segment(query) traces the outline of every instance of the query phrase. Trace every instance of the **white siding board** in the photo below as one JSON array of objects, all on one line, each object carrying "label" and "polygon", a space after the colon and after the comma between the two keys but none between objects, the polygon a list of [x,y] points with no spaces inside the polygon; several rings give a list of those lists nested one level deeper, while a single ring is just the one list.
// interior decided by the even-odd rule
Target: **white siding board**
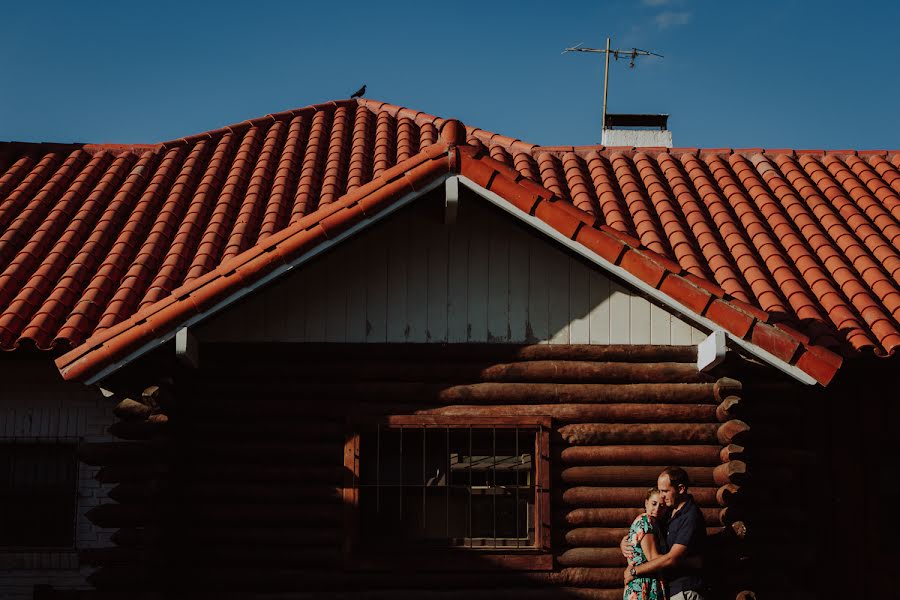
[{"label": "white siding board", "polygon": [[347,329],[348,325],[347,312],[347,296],[351,282],[348,278],[349,269],[347,248],[335,248],[335,254],[323,264],[323,278],[325,287],[320,290],[326,300],[326,311],[324,341],[343,343],[347,341]]},{"label": "white siding board", "polygon": [[489,271],[488,294],[487,340],[493,342],[508,342],[510,338],[509,323],[509,243],[508,232],[504,229],[491,227],[488,231],[489,237],[489,246],[488,265]]},{"label": "white siding board", "polygon": [[[452,343],[457,342],[463,342],[467,341],[468,305],[468,277],[469,243],[468,231],[464,227],[454,226],[449,233],[448,280],[448,341]],[[461,209],[459,214],[465,214]]]},{"label": "white siding board", "polygon": [[388,274],[387,247],[383,239],[383,228],[371,232],[366,241],[366,259],[367,263],[366,276],[366,341],[373,343],[385,342],[387,338],[387,280]]},{"label": "white siding board", "polygon": [[327,293],[325,289],[327,282],[324,264],[321,259],[310,265],[308,281],[305,291],[307,311],[305,327],[305,342],[326,342],[326,335],[327,303],[324,301]]},{"label": "white siding board", "polygon": [[387,312],[387,325],[386,336],[388,342],[405,342],[408,328],[407,296],[409,248],[408,237],[408,213],[404,212],[388,222],[386,232],[389,237],[386,241],[388,248]]},{"label": "white siding board", "polygon": [[528,237],[518,228],[513,227],[510,232],[509,241],[509,309],[508,318],[510,337],[510,341],[518,341],[527,339],[527,333],[529,286],[529,258]]},{"label": "white siding board", "polygon": [[423,251],[431,244],[427,234],[422,228],[420,223],[409,223],[407,230],[410,242],[408,250],[407,297],[407,311],[408,325],[406,341],[413,343],[419,343],[426,342],[428,289],[428,261],[427,252]]},{"label": "white siding board", "polygon": [[[487,330],[488,316],[488,296],[490,288],[489,249],[489,227],[479,213],[472,220],[469,240],[468,287],[467,301],[468,309],[468,330],[467,341],[472,342],[488,342]],[[465,207],[474,208],[473,204],[469,202]]]},{"label": "white siding board", "polygon": [[573,258],[569,259],[569,338],[571,344],[590,344],[590,271],[584,268],[584,264]]},{"label": "white siding board", "polygon": [[650,306],[650,343],[658,345],[669,345],[671,342],[671,316],[668,312],[657,306],[651,303]]},{"label": "white siding board", "polygon": [[676,316],[672,315],[671,320],[671,345],[692,345],[691,332],[693,328]]},{"label": "white siding board", "polygon": [[549,258],[548,254],[541,245],[541,241],[536,238],[530,238],[529,243],[530,272],[528,307],[528,327],[530,331],[529,341],[547,342],[550,336],[549,319],[549,269],[548,264]]},{"label": "white siding board", "polygon": [[595,270],[590,270],[589,275],[589,301],[590,311],[589,316],[590,344],[610,344],[610,280]]},{"label": "white siding board", "polygon": [[444,225],[435,206],[405,210],[328,252],[198,327],[200,341],[383,342],[497,342],[623,344],[696,344],[707,335],[608,277],[601,269],[571,255],[539,233],[532,233],[511,222],[509,216],[464,198],[455,225]]},{"label": "white siding board", "polygon": [[694,345],[698,344],[703,341],[708,337],[708,334],[698,330],[692,327],[691,334],[691,343]]},{"label": "white siding board", "polygon": [[617,283],[610,281],[610,320],[609,322],[610,334],[609,344],[626,344],[631,343],[631,329],[630,325],[631,315],[631,295],[628,290]]},{"label": "white siding board", "polygon": [[570,324],[569,305],[570,286],[569,281],[569,264],[572,259],[560,252],[550,253],[548,264],[549,297],[548,308],[550,344],[570,344],[569,322]]},{"label": "white siding board", "polygon": [[450,229],[435,218],[430,218],[421,226],[426,235],[429,242],[426,249],[427,261],[426,341],[443,342],[447,341],[447,331],[449,307],[448,286],[448,273],[449,235]]},{"label": "white siding board", "polygon": [[630,298],[631,308],[630,331],[630,344],[650,344],[650,303],[642,297],[633,294]]},{"label": "white siding board", "polygon": [[366,341],[366,260],[365,255],[359,251],[364,245],[353,245],[353,252],[348,253],[346,280],[347,289],[347,318],[346,339],[347,343],[361,343]]}]

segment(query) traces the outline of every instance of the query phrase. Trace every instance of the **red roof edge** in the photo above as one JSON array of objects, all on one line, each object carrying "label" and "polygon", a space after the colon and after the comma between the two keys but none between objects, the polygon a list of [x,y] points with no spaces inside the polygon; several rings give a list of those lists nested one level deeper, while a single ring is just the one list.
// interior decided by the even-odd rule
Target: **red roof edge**
[{"label": "red roof edge", "polygon": [[293,225],[272,236],[193,281],[174,290],[165,298],[149,306],[113,327],[96,333],[76,348],[57,359],[55,363],[64,379],[84,381],[148,343],[174,331],[196,315],[200,315],[228,297],[353,226],[372,218],[400,198],[421,189],[437,178],[451,171],[451,152],[445,141],[427,147],[419,153],[387,170],[378,178],[308,215]]},{"label": "red roof edge", "polygon": [[771,316],[763,310],[731,298],[714,283],[695,278],[674,262],[646,248],[636,245],[635,241],[598,222],[593,216],[556,197],[551,191],[525,178],[516,171],[491,158],[474,147],[461,145],[458,151],[460,173],[482,187],[495,193],[521,210],[539,219],[566,237],[578,243],[612,264],[622,268],[645,283],[694,312],[720,326],[734,337],[745,341],[805,373],[825,387],[832,380],[842,363],[843,358],[826,348],[810,344],[806,338],[773,326]]}]

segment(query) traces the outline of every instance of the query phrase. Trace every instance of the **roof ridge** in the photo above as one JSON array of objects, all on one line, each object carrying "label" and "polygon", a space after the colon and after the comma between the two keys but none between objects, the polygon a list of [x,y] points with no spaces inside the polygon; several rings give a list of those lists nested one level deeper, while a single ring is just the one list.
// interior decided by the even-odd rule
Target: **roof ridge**
[{"label": "roof ridge", "polygon": [[281,121],[286,123],[297,116],[305,114],[314,114],[322,110],[333,110],[342,106],[352,106],[356,100],[346,100],[337,100],[314,104],[302,107],[269,114],[259,117],[224,126],[219,128],[191,135],[186,137],[173,139],[159,144],[160,149],[167,150],[171,148],[192,143],[203,140],[212,140],[228,133],[240,135],[256,125],[269,124]]}]

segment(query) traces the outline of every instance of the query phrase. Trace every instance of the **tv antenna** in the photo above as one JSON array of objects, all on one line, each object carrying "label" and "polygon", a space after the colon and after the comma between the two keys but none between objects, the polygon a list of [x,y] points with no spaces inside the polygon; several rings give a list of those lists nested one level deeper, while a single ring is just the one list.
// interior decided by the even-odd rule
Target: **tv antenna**
[{"label": "tv antenna", "polygon": [[602,128],[606,129],[607,100],[608,92],[609,70],[609,61],[611,54],[617,61],[620,57],[629,59],[629,67],[634,69],[636,58],[646,56],[655,56],[664,59],[663,55],[646,50],[634,48],[627,50],[610,48],[611,39],[606,37],[606,49],[583,47],[583,43],[576,44],[576,46],[565,49],[562,54],[569,52],[576,52],[599,53],[605,54],[605,69],[603,99]]}]

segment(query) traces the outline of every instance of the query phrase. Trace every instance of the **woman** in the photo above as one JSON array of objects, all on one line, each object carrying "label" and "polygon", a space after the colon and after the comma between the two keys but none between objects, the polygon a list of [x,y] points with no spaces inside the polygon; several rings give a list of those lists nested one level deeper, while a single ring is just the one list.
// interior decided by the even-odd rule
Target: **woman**
[{"label": "woman", "polygon": [[[627,538],[629,545],[633,547],[633,556],[629,564],[635,566],[656,558],[659,554],[656,536],[659,515],[667,509],[661,501],[659,489],[653,488],[647,491],[645,502],[645,512],[636,517],[630,528]],[[665,600],[665,593],[663,582],[658,579],[646,577],[638,577],[629,582],[624,588],[624,600]]]}]

